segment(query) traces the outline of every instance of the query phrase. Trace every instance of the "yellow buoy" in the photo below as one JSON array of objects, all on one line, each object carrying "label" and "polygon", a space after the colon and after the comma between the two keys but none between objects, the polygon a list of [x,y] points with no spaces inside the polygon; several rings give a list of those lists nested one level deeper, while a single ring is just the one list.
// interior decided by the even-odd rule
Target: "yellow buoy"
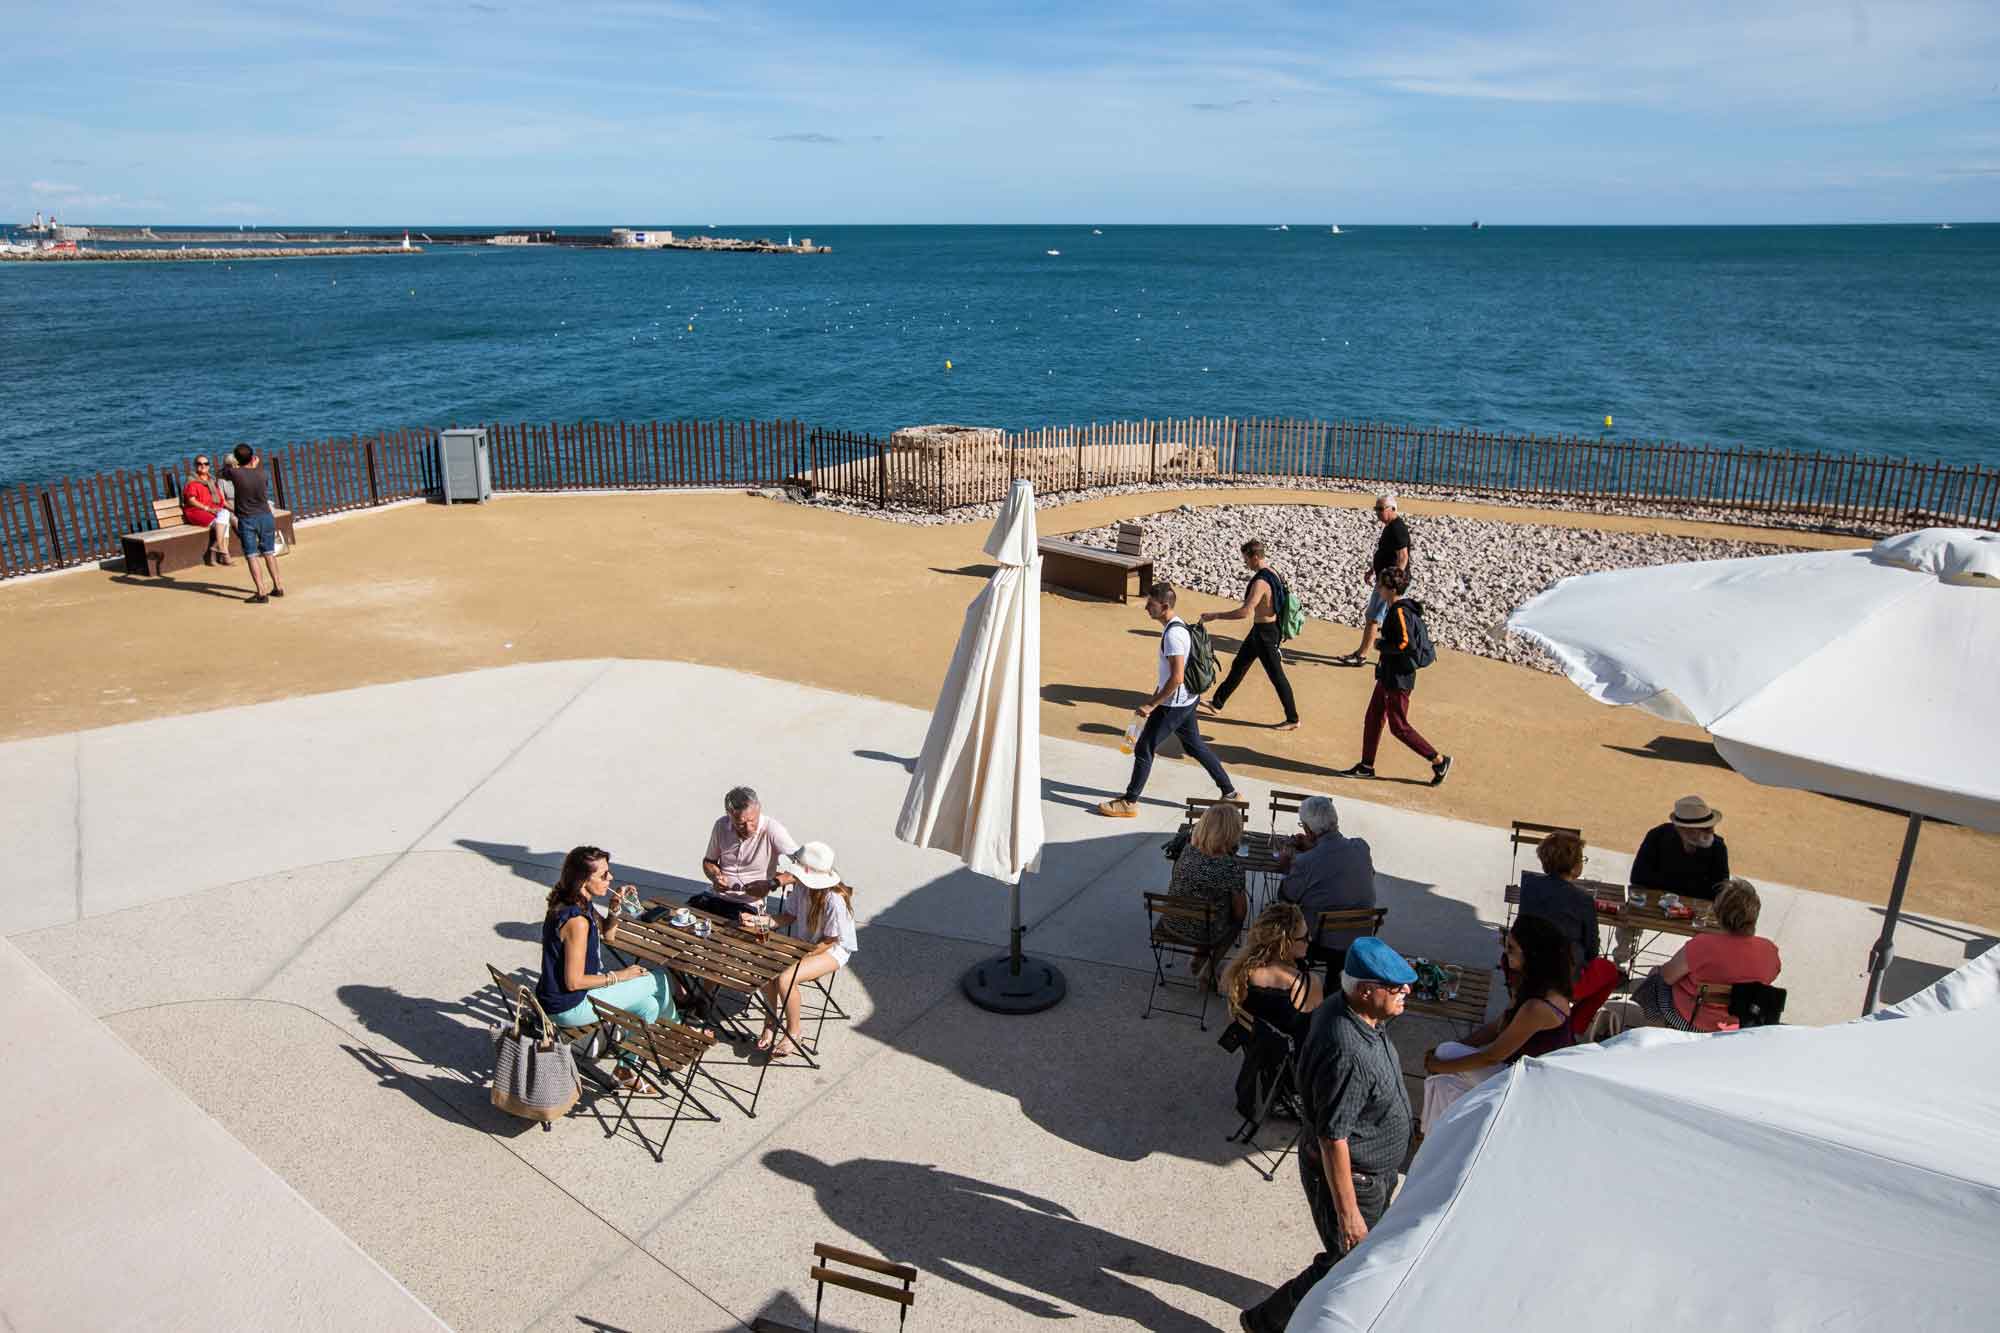
[{"label": "yellow buoy", "polygon": [[949,372],[953,367],[952,360],[946,359],[944,363],[944,368]]},{"label": "yellow buoy", "polygon": [[1613,427],[1613,417],[1608,414],[1604,418],[1604,426],[1607,430]]}]

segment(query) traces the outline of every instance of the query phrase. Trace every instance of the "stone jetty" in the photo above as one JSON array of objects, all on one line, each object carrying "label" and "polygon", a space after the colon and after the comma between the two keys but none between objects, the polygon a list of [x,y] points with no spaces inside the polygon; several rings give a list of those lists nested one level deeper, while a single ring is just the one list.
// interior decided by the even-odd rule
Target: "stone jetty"
[{"label": "stone jetty", "polygon": [[158,262],[258,260],[331,256],[409,254],[421,253],[421,247],[405,248],[399,245],[316,246],[312,248],[277,247],[247,248],[208,247],[173,249],[83,249],[67,250],[39,249],[18,251],[0,250],[0,260],[22,262],[86,262],[109,261]]}]

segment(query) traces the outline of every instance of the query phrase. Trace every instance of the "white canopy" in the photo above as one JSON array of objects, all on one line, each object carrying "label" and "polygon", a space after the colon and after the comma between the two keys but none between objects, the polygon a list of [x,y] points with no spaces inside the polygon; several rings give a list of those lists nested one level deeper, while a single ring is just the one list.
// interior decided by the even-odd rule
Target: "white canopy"
[{"label": "white canopy", "polygon": [[[1511,1066],[1459,1102],[1426,1140],[1400,1194],[1369,1238],[1310,1292],[1290,1323],[1291,1333],[1569,1327],[1763,1333],[1771,1329],[1989,1331],[2000,1315],[2000,1066],[2000,1005],[1945,1009],[1955,995],[1991,998],[1991,986],[1938,986],[1908,1021],[1859,1021],[1830,1028],[1770,1027],[1706,1036],[1651,1029]],[[1991,961],[1965,969],[1990,980]]]},{"label": "white canopy", "polygon": [[1725,761],[1754,781],[1858,799],[1987,830],[2000,830],[2000,534],[1933,528],[1880,542],[1872,549],[1677,564],[1588,575],[1562,581],[1516,610],[1506,626],[1548,648],[1576,684],[1606,704],[1629,704],[1707,729]]},{"label": "white canopy", "polygon": [[984,547],[1000,566],[969,606],[895,830],[898,839],[956,854],[975,872],[1014,885],[1023,871],[1036,869],[1045,836],[1040,790],[1039,712],[1040,706],[1039,559],[1033,490],[1025,480],[1015,482]]}]

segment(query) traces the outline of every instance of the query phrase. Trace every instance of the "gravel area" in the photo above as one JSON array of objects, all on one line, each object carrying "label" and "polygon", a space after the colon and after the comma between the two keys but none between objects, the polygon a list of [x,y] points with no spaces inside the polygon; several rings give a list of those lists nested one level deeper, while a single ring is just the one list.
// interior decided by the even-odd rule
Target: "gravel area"
[{"label": "gravel area", "polygon": [[[1277,489],[1369,495],[1390,489],[1407,498],[1549,510],[1564,513],[1676,519],[1770,529],[1816,532],[1875,539],[1921,525],[1921,516],[1912,516],[1909,523],[1897,525],[1848,520],[1831,521],[1816,515],[1745,511],[1693,505],[1664,505],[1636,499],[1555,497],[1523,493],[1474,492],[1440,487],[1376,484],[1352,479],[1276,478],[1208,479],[1192,478],[1166,483],[1098,487],[1037,496],[1037,511],[1104,497],[1195,490]],[[792,500],[885,520],[928,526],[991,521],[1001,508],[998,502],[964,506],[943,513],[897,505],[881,508],[873,501],[825,494],[809,497],[796,488],[787,493]]]},{"label": "gravel area", "polygon": [[[1701,539],[1437,516],[1407,517],[1413,544],[1411,596],[1423,604],[1434,642],[1454,649],[1552,672],[1559,670],[1540,648],[1498,630],[1518,605],[1564,577],[1603,570],[1778,553],[1789,548],[1751,542]],[[1361,572],[1371,558],[1380,527],[1370,511],[1299,505],[1228,505],[1211,508],[1189,507],[1133,519],[1145,525],[1144,551],[1154,559],[1156,576],[1179,586],[1233,598],[1240,597],[1246,578],[1238,551],[1252,537],[1265,540],[1272,562],[1312,618],[1358,624],[1367,597]],[[1109,526],[1072,534],[1074,541],[1113,548],[1116,528]]]}]

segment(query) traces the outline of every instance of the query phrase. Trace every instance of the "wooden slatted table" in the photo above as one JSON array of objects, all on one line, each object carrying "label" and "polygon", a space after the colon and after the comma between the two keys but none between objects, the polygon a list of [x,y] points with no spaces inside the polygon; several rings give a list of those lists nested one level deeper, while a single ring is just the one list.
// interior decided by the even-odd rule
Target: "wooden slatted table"
[{"label": "wooden slatted table", "polygon": [[1465,1034],[1475,1030],[1485,1022],[1495,971],[1491,964],[1476,966],[1439,963],[1448,968],[1455,969],[1459,974],[1456,996],[1448,1000],[1419,999],[1414,991],[1405,1000],[1405,1012],[1440,1018],[1460,1026]]},{"label": "wooden slatted table", "polygon": [[[709,916],[710,932],[706,937],[670,924],[663,917],[652,922],[621,919],[611,947],[669,971],[708,997],[712,1013],[716,994],[725,989],[744,996],[779,1034],[785,1033],[781,1006],[775,1009],[764,996],[764,988],[781,977],[804,952],[803,943],[775,933],[767,939]],[[740,1088],[716,1078],[708,1069],[713,1060],[703,1063],[704,1074],[753,1119],[770,1060],[754,1060],[758,1071],[754,1088]],[[818,1068],[815,1057],[800,1044],[800,1057],[809,1067]],[[736,1099],[737,1091],[749,1093],[748,1106]],[[648,908],[670,905],[650,902]]]}]

